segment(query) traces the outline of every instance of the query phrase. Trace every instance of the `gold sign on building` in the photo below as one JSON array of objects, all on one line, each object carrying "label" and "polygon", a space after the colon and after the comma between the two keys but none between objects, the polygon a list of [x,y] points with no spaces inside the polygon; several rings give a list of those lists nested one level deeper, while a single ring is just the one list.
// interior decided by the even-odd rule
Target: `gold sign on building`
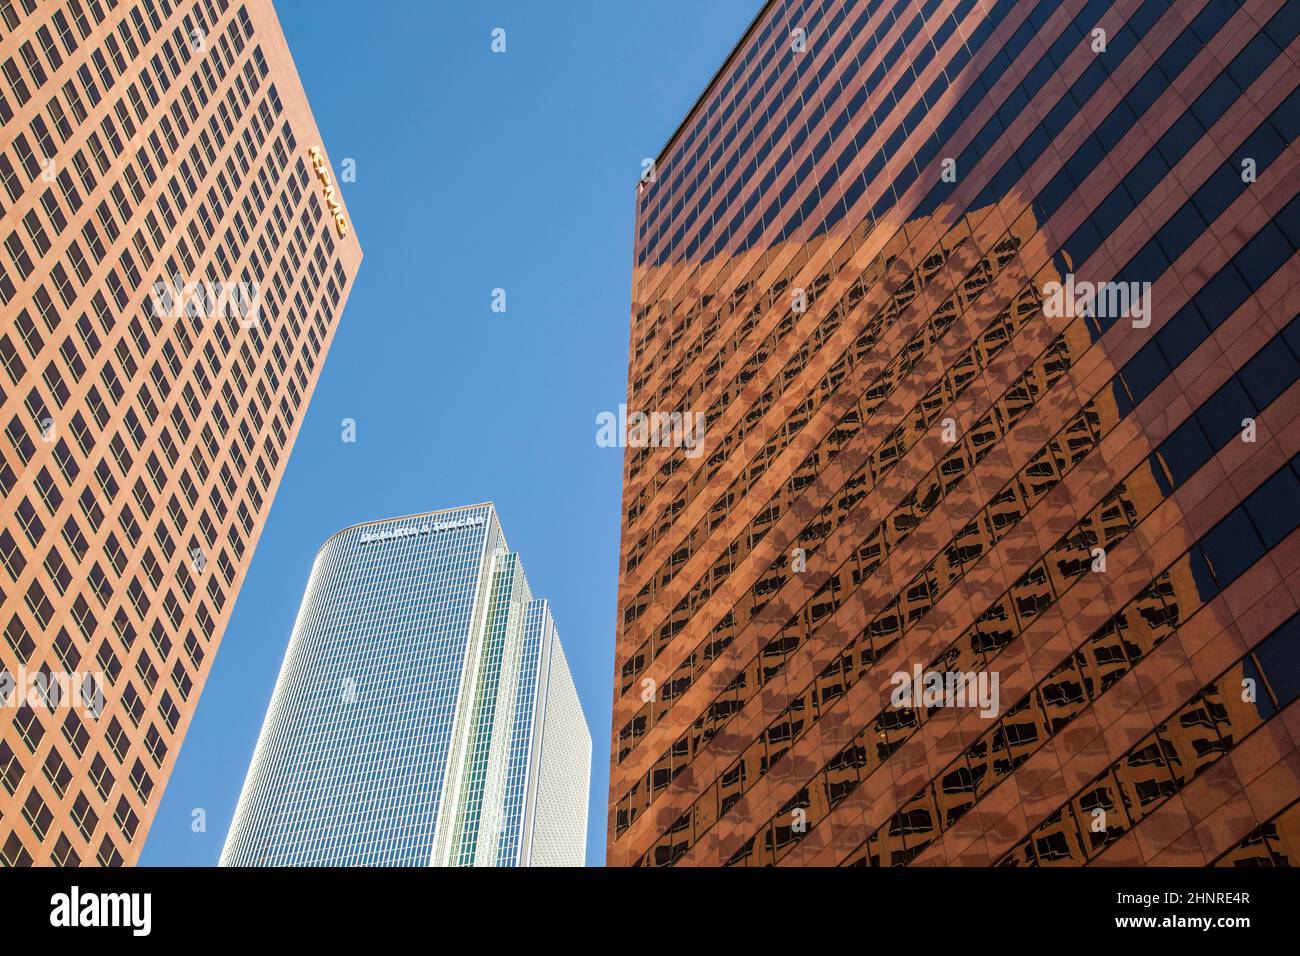
[{"label": "gold sign on building", "polygon": [[308,150],[312,165],[317,177],[323,188],[323,193],[328,210],[334,221],[337,233],[341,238],[347,235],[348,227],[333,179],[323,155],[319,147],[313,146]]}]

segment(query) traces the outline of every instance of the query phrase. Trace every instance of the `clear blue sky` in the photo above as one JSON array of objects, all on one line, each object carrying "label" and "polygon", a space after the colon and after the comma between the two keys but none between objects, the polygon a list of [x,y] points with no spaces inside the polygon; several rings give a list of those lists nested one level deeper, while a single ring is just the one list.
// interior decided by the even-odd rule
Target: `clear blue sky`
[{"label": "clear blue sky", "polygon": [[[587,862],[603,864],[615,623],[622,450],[596,447],[596,414],[625,400],[635,185],[644,157],[656,155],[762,4],[760,0],[550,0],[393,0],[359,5],[338,0],[283,0],[276,7],[332,162],[356,158],[357,181],[342,188],[365,258],[266,526],[142,855],[142,865],[212,865],[217,861],[314,555],[326,536],[354,522],[494,500],[512,548],[521,553],[534,593],[550,599],[593,736],[594,752]],[[357,444],[340,441],[341,419],[357,420]],[[490,32],[505,29],[507,53],[492,54]],[[506,289],[507,313],[491,312],[491,292]],[[193,809],[206,811],[206,833],[191,832]]]}]

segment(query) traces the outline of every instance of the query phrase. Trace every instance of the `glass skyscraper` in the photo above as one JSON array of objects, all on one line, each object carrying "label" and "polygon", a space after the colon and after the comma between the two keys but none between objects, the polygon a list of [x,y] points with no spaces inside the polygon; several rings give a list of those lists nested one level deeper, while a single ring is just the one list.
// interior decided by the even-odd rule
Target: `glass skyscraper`
[{"label": "glass skyscraper", "polygon": [[317,556],[222,855],[221,865],[541,866],[583,864],[592,743],[548,603],[532,595],[519,556],[510,552],[492,503],[352,526],[330,537]]},{"label": "glass skyscraper", "polygon": [[[607,856],[610,865],[755,866],[1280,866],[1300,858],[1300,472],[1300,3],[1271,0],[769,0],[638,185],[627,407],[643,414],[704,416],[708,438],[689,452],[650,444],[626,449]],[[987,702],[899,689],[934,682],[985,681]]]}]

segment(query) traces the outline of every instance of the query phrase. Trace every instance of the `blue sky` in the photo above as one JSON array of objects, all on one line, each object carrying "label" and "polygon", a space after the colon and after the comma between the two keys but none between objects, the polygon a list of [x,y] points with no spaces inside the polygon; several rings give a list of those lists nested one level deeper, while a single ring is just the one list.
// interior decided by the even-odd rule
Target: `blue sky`
[{"label": "blue sky", "polygon": [[[592,733],[594,750],[587,862],[603,863],[615,623],[622,450],[596,447],[596,416],[625,399],[635,185],[644,157],[656,155],[758,10],[762,0],[557,0],[545,3],[492,0],[406,0],[369,4],[283,0],[276,7],[332,162],[355,158],[358,179],[342,188],[365,258],[266,526],[140,861],[144,865],[212,865],[219,855],[315,552],[329,534],[360,521],[493,500],[536,594],[550,599]],[[491,30],[506,30],[507,53],[491,53]],[[357,443],[340,440],[343,418],[357,420]],[[507,312],[491,312],[492,289],[505,288]],[[205,810],[206,832],[191,831],[194,809]]]}]

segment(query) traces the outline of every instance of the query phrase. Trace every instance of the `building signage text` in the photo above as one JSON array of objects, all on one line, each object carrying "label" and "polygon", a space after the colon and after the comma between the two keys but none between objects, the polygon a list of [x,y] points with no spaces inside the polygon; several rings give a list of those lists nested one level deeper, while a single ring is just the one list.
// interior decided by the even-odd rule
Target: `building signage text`
[{"label": "building signage text", "polygon": [[308,150],[313,169],[323,188],[323,192],[327,208],[334,221],[337,233],[341,237],[346,236],[348,229],[347,221],[343,213],[341,202],[325,159],[319,147],[313,146]]},{"label": "building signage text", "polygon": [[405,538],[463,528],[483,525],[485,521],[483,514],[454,520],[450,520],[406,526],[363,534],[360,539],[360,543],[364,544]]}]

